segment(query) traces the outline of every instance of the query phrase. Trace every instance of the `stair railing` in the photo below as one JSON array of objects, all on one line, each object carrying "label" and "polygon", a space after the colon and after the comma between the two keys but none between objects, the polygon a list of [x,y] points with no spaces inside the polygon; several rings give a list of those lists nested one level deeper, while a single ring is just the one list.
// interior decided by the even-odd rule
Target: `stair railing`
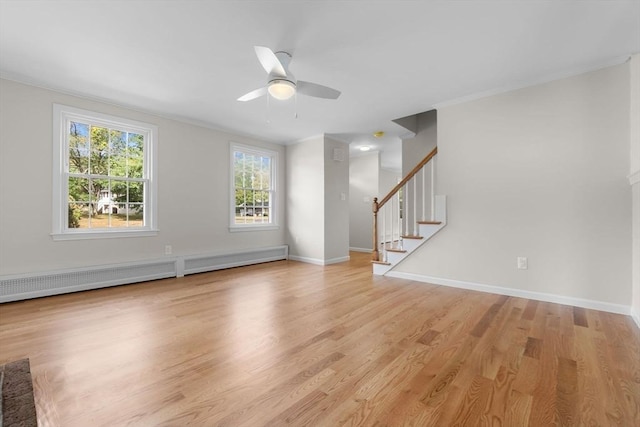
[{"label": "stair railing", "polygon": [[[377,262],[387,262],[387,250],[402,250],[404,238],[418,238],[418,222],[423,221],[434,221],[435,209],[434,203],[435,193],[435,169],[437,146],[401,180],[382,200],[378,201],[377,197],[373,199],[373,248],[372,261]],[[380,227],[378,221],[380,215]],[[427,210],[429,214],[427,220]]]}]

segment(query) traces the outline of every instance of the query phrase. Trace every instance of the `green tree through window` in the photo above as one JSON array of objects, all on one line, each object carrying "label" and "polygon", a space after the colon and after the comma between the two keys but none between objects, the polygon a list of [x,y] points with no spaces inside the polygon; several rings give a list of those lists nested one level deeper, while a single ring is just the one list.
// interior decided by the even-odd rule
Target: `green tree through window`
[{"label": "green tree through window", "polygon": [[79,122],[69,121],[69,130],[68,156],[69,164],[68,186],[69,198],[69,218],[76,218],[80,212],[78,220],[69,221],[68,228],[93,228],[136,227],[143,226],[144,185],[146,180],[143,175],[144,157],[144,136],[138,133]]},{"label": "green tree through window", "polygon": [[275,153],[254,148],[234,145],[232,149],[234,189],[233,225],[261,225],[274,223],[274,211],[275,189],[274,181]]},{"label": "green tree through window", "polygon": [[151,124],[61,105],[54,104],[54,136],[54,151],[60,154],[53,157],[54,179],[54,197],[53,240],[98,238],[118,236],[147,236],[157,234],[157,186],[155,181],[156,143],[157,127]]}]

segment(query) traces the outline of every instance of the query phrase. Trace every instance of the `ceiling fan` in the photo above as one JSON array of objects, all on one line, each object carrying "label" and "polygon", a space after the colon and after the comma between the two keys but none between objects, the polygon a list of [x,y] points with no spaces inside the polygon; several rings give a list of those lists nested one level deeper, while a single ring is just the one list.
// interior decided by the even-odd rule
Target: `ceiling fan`
[{"label": "ceiling fan", "polygon": [[318,84],[296,79],[288,69],[288,66],[292,56],[289,53],[280,51],[274,53],[270,48],[259,46],[255,46],[254,48],[259,61],[268,74],[267,84],[238,98],[238,101],[249,101],[267,94],[278,100],[285,100],[290,98],[297,93],[313,97],[328,99],[336,99],[340,96],[341,92],[337,90]]}]

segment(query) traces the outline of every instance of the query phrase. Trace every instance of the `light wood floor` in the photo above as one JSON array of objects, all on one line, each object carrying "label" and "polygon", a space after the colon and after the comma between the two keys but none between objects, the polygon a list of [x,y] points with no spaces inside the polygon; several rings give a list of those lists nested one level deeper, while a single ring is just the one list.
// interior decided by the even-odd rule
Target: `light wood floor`
[{"label": "light wood floor", "polygon": [[370,275],[369,255],[352,253],[352,262],[324,267],[286,261],[114,288],[0,305],[0,363],[28,356],[31,361],[39,420],[42,426],[281,426],[395,425],[432,426],[474,425],[511,426],[640,426],[640,332],[629,317],[542,302],[455,289]]}]

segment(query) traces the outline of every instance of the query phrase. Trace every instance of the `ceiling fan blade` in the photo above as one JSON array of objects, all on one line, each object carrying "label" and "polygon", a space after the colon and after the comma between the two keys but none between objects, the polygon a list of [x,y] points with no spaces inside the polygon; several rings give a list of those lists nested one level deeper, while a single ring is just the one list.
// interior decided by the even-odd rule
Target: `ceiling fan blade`
[{"label": "ceiling fan blade", "polygon": [[243,102],[252,100],[262,96],[266,94],[267,92],[267,87],[262,87],[260,88],[252,91],[242,96],[237,99],[239,101],[243,101]]},{"label": "ceiling fan blade", "polygon": [[278,75],[282,77],[286,77],[286,72],[284,67],[272,50],[266,47],[259,46],[255,46],[254,48],[259,61],[267,73],[271,75]]},{"label": "ceiling fan blade", "polygon": [[298,93],[303,94],[309,96],[327,99],[336,99],[340,96],[341,92],[337,90],[321,85],[309,82],[298,80],[296,84]]}]

